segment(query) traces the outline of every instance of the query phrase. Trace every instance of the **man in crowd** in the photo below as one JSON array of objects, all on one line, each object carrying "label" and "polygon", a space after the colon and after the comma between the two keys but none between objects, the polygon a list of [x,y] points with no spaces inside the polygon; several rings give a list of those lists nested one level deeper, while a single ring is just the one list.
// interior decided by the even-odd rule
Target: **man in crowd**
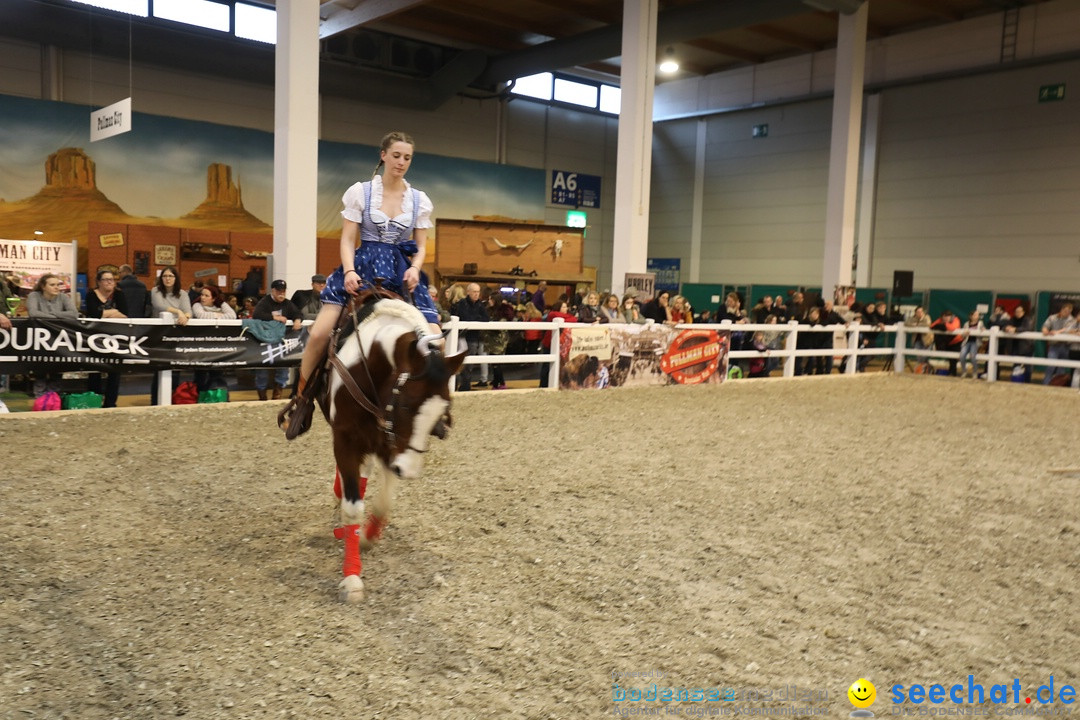
[{"label": "man in crowd", "polygon": [[126,314],[128,318],[148,318],[149,294],[147,286],[134,275],[132,267],[126,263],[119,267],[119,280],[116,287],[124,297],[127,309]]},{"label": "man in crowd", "polygon": [[311,276],[311,290],[298,290],[293,294],[291,301],[300,311],[304,320],[314,320],[322,306],[320,295],[326,285],[326,277],[321,274]]},{"label": "man in crowd", "polygon": [[531,300],[534,305],[539,311],[544,312],[546,307],[545,293],[547,288],[547,282],[542,279],[539,283],[538,288],[532,295]]},{"label": "man in crowd", "polygon": [[[960,350],[963,340],[960,330],[962,323],[958,316],[950,309],[945,309],[940,317],[931,324],[930,328],[940,331],[935,336],[935,349],[941,351],[945,350],[956,352]],[[950,376],[956,376],[958,358],[949,358],[949,372]]]},{"label": "man in crowd", "polygon": [[[1065,301],[1060,307],[1057,313],[1049,316],[1042,326],[1042,334],[1048,337],[1065,334],[1075,333],[1076,325],[1072,316],[1073,304]],[[1067,359],[1069,352],[1070,344],[1065,342],[1047,342],[1047,359]],[[1043,384],[1048,386],[1055,374],[1068,372],[1068,368],[1062,368],[1051,366],[1047,366],[1044,376]]]},{"label": "man in crowd", "polygon": [[[461,321],[474,322],[486,322],[490,319],[486,309],[485,302],[480,299],[480,286],[476,283],[470,283],[467,287],[466,296],[457,303],[452,311]],[[470,356],[478,356],[483,355],[482,330],[465,330],[465,338]],[[475,365],[464,365],[459,375],[459,390],[466,391],[470,390]],[[488,368],[487,364],[480,364],[480,381],[476,383],[477,387],[488,387]],[[546,284],[542,280],[540,288],[546,288]],[[536,293],[543,294],[540,289]]]},{"label": "man in crowd", "polygon": [[[300,311],[286,296],[287,286],[285,280],[277,279],[272,282],[270,292],[259,301],[253,311],[251,319],[282,322],[287,326],[291,323],[294,330],[300,330],[302,319]],[[275,386],[272,391],[272,399],[276,400],[282,398],[282,391],[289,383],[289,367],[275,368]],[[256,389],[260,400],[267,400],[267,390],[269,383],[270,370],[266,369],[255,370]]]}]

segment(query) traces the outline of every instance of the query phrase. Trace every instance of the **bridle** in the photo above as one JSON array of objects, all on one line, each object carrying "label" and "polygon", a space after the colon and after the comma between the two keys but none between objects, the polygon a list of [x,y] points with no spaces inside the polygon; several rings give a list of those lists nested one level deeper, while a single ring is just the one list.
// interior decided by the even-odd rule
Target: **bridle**
[{"label": "bridle", "polygon": [[[393,419],[401,407],[403,390],[407,383],[423,381],[428,373],[427,367],[417,376],[408,371],[399,373],[387,403],[381,409],[378,403],[378,386],[375,382],[366,355],[360,342],[361,308],[369,302],[374,305],[381,299],[400,299],[399,296],[376,285],[372,290],[352,298],[347,306],[343,307],[342,316],[330,338],[327,363],[338,375],[354,401],[374,418],[378,427],[382,431],[389,446],[394,447],[400,440],[395,428]],[[336,348],[338,337],[351,318],[357,340],[360,362],[374,397],[369,397],[356,381],[349,370],[337,355]],[[443,338],[444,334],[424,334],[418,327],[416,348],[426,358],[439,351],[430,347],[431,342]],[[406,440],[405,449],[418,453],[427,451],[412,446],[410,437]],[[373,342],[381,330],[376,332]]]}]

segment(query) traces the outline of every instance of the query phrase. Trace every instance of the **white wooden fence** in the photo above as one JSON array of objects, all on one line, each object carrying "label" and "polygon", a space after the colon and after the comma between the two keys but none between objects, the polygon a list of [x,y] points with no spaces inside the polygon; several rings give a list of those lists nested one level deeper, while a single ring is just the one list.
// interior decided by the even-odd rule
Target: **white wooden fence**
[{"label": "white wooden fence", "polygon": [[[783,348],[760,352],[756,350],[730,350],[728,359],[735,361],[757,358],[775,358],[781,360],[782,375],[786,378],[795,376],[796,358],[827,357],[856,359],[845,364],[844,374],[854,375],[857,371],[858,358],[889,357],[892,361],[892,372],[905,373],[908,358],[952,360],[959,358],[959,351],[908,348],[912,337],[928,333],[956,335],[961,332],[947,333],[932,331],[925,327],[910,327],[900,323],[886,326],[854,325],[807,326],[793,321],[786,324],[735,324],[725,321],[718,324],[675,325],[676,329],[709,329],[751,333],[759,332],[782,333],[786,336]],[[558,368],[560,333],[554,331],[567,325],[561,320],[534,322],[505,321],[493,322],[465,322],[454,316],[444,327],[448,332],[447,348],[457,348],[462,333],[467,330],[507,330],[521,332],[528,330],[552,331],[551,350],[542,354],[488,355],[469,356],[464,360],[466,365],[542,363],[549,365],[548,390],[557,390],[559,385]],[[1001,339],[1075,343],[1080,350],[1080,335],[1045,336],[1039,332],[1008,334],[996,327],[970,334],[988,339],[986,352],[977,354],[976,361],[986,364],[986,381],[997,381],[998,367],[1001,363],[1024,364],[1030,367],[1057,367],[1080,371],[1080,361],[1026,356],[1004,355],[999,352]],[[804,333],[828,333],[832,336],[842,334],[846,340],[846,347],[830,347],[811,349],[797,349],[798,336]],[[860,335],[869,332],[877,332],[892,339],[891,345],[860,348]]]}]

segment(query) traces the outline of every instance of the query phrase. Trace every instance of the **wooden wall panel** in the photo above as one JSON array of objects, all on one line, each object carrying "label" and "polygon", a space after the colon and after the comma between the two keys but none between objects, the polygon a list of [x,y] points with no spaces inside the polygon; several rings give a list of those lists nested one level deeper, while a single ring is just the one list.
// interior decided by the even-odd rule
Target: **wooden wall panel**
[{"label": "wooden wall panel", "polygon": [[[88,281],[90,288],[94,286],[96,273],[103,266],[109,265],[116,266],[131,262],[131,246],[128,225],[119,223],[91,222],[88,225],[88,236],[89,240],[87,254]],[[118,233],[123,236],[123,245],[102,248],[100,237],[104,235],[112,235]]]},{"label": "wooden wall panel", "polygon": [[260,290],[260,294],[265,294],[272,279],[267,277],[267,266],[266,255],[272,253],[273,247],[273,237],[271,233],[240,232],[231,232],[230,236],[231,250],[231,269],[230,286],[235,279],[244,279],[250,270],[259,270],[263,276],[263,284]]},{"label": "wooden wall panel", "polygon": [[[476,263],[480,275],[507,271],[519,265],[526,273],[535,271],[538,277],[563,276],[581,276],[583,269],[583,238],[581,229],[558,226],[439,219],[437,225],[438,242],[436,264],[440,272],[460,272],[466,263]],[[562,240],[561,254],[555,254],[555,244]],[[495,240],[509,247],[502,249]]]}]

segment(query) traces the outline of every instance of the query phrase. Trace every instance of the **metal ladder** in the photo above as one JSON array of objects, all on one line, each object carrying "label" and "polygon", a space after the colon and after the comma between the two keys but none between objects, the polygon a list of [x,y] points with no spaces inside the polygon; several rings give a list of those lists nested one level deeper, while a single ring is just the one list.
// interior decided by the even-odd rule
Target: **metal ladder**
[{"label": "metal ladder", "polygon": [[1003,17],[1000,59],[1001,63],[1013,62],[1016,58],[1018,37],[1019,17],[1019,9],[1015,4],[1004,10]]}]

